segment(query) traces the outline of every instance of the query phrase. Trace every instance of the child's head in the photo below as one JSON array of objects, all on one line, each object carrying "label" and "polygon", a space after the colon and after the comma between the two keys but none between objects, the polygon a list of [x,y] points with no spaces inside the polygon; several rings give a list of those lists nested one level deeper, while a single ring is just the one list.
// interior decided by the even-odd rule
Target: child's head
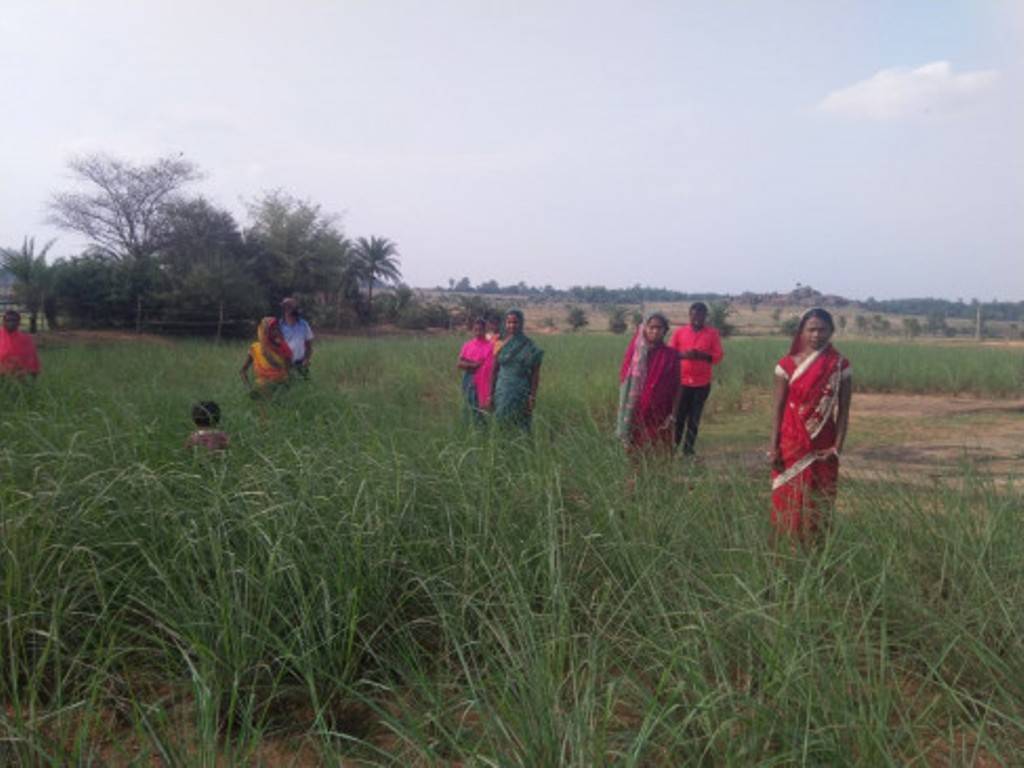
[{"label": "child's head", "polygon": [[191,412],[192,420],[197,427],[203,428],[215,426],[219,423],[220,417],[220,409],[218,404],[213,401],[201,401],[193,404]]}]

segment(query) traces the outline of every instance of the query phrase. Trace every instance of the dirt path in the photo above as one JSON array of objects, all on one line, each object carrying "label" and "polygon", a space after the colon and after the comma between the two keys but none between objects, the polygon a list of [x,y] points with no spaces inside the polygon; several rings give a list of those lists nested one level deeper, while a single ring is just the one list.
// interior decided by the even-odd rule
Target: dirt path
[{"label": "dirt path", "polygon": [[[998,400],[936,395],[872,394],[857,393],[853,403],[849,436],[843,458],[843,476],[871,479],[896,475],[901,481],[931,484],[946,477],[960,477],[966,467],[1002,482],[1011,477],[1024,478],[1024,400]],[[768,473],[760,440],[756,446],[737,449],[720,444],[703,455],[709,466],[741,466],[755,473]]]},{"label": "dirt path", "polygon": [[856,398],[851,416],[850,448],[846,457],[846,469],[856,475],[896,473],[933,479],[968,467],[1000,479],[1024,475],[1024,400],[994,400],[940,396],[876,394],[860,394]]}]

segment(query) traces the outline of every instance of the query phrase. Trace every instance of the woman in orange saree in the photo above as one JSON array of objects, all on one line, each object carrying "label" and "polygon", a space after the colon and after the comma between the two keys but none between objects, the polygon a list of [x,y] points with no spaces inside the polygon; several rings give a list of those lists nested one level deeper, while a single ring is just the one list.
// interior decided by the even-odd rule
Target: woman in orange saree
[{"label": "woman in orange saree", "polygon": [[831,511],[836,499],[840,454],[846,437],[852,393],[850,364],[830,343],[835,328],[831,314],[820,308],[812,308],[803,315],[787,356],[781,359],[775,369],[774,417],[769,456],[772,466],[772,521],[774,528],[803,542],[817,534],[827,523],[826,515]]},{"label": "woman in orange saree", "polygon": [[[241,369],[240,374],[247,387],[251,389],[254,395],[269,395],[280,386],[287,384],[289,377],[289,370],[292,354],[274,317],[264,317],[258,327],[258,341],[250,345],[246,360]],[[248,373],[249,367],[253,368],[255,376],[255,387],[250,383]]]}]

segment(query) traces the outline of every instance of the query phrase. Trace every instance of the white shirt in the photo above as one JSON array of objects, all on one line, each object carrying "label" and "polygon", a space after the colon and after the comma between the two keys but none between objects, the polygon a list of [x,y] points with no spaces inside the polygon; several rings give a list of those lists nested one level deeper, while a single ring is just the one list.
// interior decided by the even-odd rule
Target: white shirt
[{"label": "white shirt", "polygon": [[292,363],[298,363],[305,357],[305,344],[307,340],[312,340],[314,337],[312,330],[306,320],[299,318],[297,322],[291,324],[282,318],[279,324],[283,336],[285,340],[292,352]]}]

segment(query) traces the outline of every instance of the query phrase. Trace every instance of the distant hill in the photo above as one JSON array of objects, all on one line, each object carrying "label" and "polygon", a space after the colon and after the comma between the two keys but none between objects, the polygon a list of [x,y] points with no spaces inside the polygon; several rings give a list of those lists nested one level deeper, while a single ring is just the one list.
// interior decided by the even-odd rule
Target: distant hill
[{"label": "distant hill", "polygon": [[[436,292],[443,294],[472,294],[497,297],[520,298],[598,305],[632,305],[644,303],[697,301],[720,302],[747,306],[755,310],[759,307],[773,308],[821,306],[827,308],[860,310],[865,312],[956,319],[975,319],[978,303],[931,298],[905,298],[859,301],[832,294],[825,294],[807,285],[800,285],[788,292],[755,293],[749,291],[734,295],[709,292],[681,292],[666,288],[635,285],[627,288],[609,288],[602,286],[574,286],[567,289],[557,289],[549,285],[542,287],[529,286],[523,282],[513,285],[499,285],[494,279],[473,287],[466,277],[457,282],[451,281],[448,289],[437,287]],[[1024,301],[1018,302],[983,302],[983,314],[987,320],[1024,322]]]}]

